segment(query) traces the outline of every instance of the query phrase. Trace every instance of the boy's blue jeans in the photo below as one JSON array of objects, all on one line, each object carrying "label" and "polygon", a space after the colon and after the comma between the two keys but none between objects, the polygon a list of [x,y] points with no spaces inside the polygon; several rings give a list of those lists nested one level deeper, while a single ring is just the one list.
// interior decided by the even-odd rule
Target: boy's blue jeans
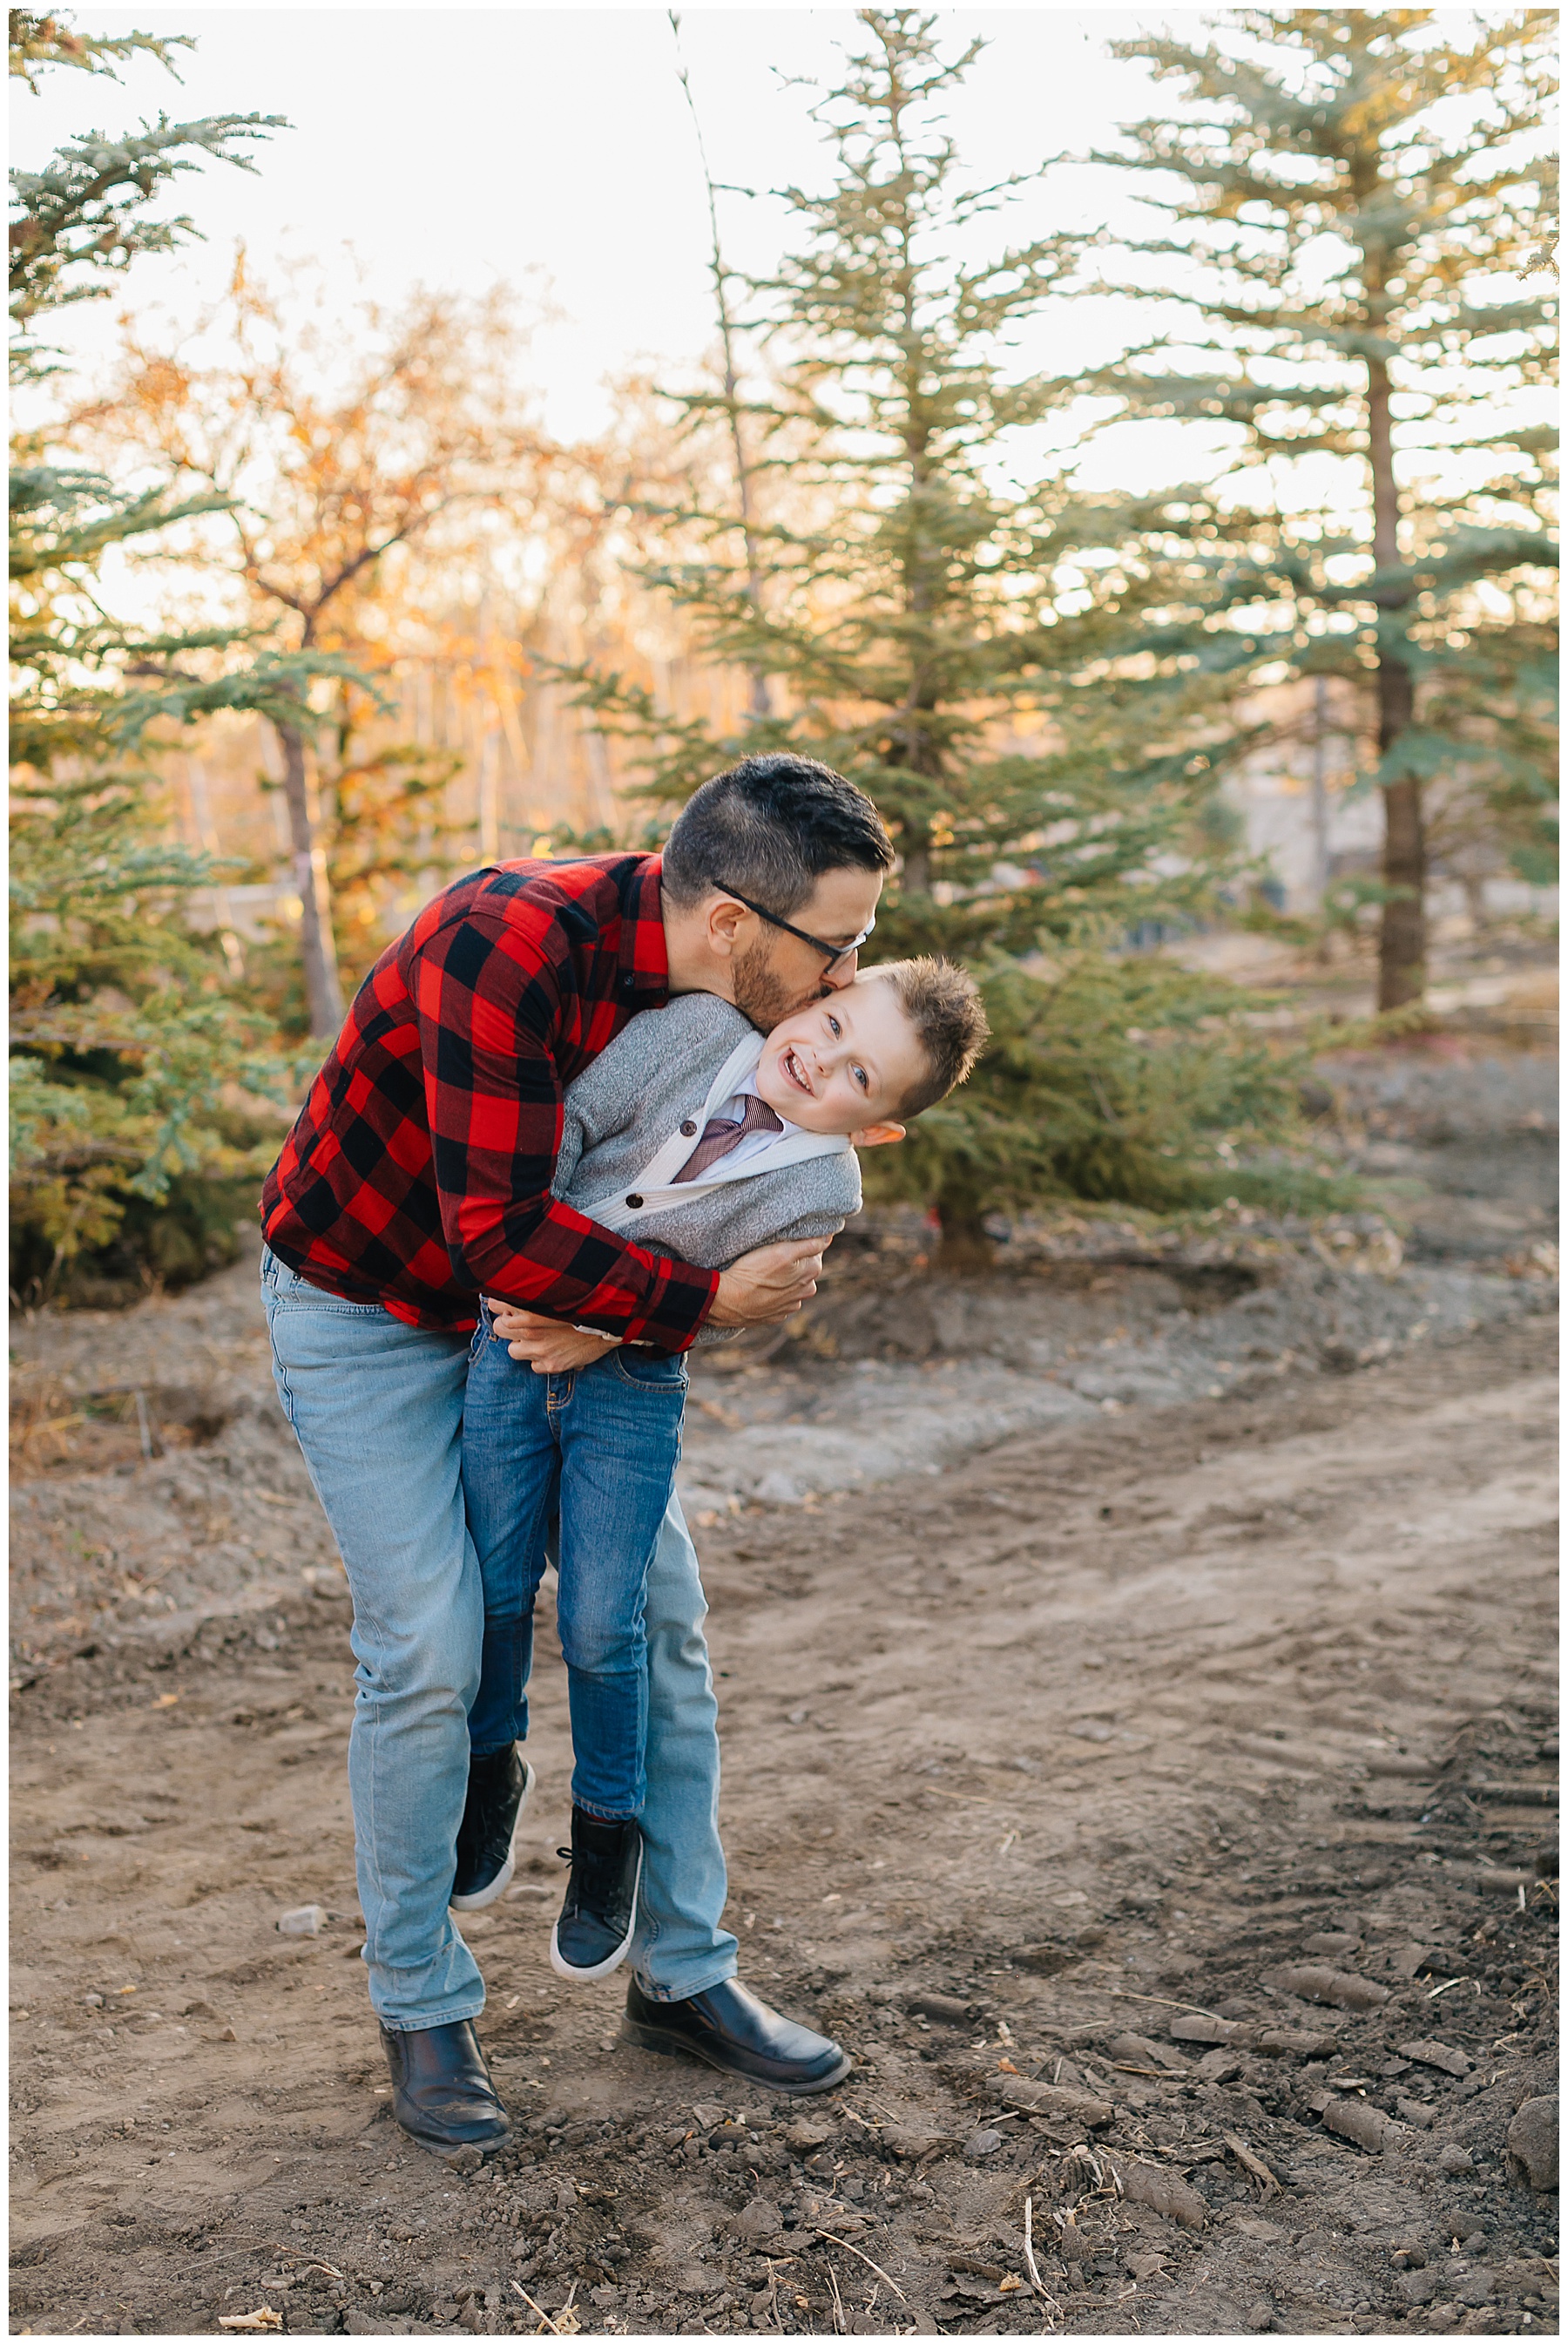
[{"label": "boy's blue jeans", "polygon": [[[344,1560],[354,1601],[357,1692],[348,1753],[357,1873],[372,2006],[388,2028],[417,2030],[477,2016],[485,2004],[481,1975],[447,1909],[470,1759],[467,1713],[479,1681],[483,1606],[477,1562],[462,1509],[461,1440],[468,1339],[411,1329],[376,1306],[350,1305],[309,1285],[266,1250],[261,1271],[276,1387]],[[716,1701],[701,1625],[706,1610],[694,1551],[677,1500],[671,1499],[648,1575],[646,1606],[648,1693],[643,1870],[630,1966],[645,1993],[666,2003],[699,1994],[736,1974],[736,1939],[721,1925],[728,1884],[718,1829],[719,1762]]]},{"label": "boy's blue jeans", "polygon": [[485,1612],[479,1690],[468,1717],[473,1753],[487,1755],[526,1737],[534,1603],[547,1559],[547,1536],[558,1515],[557,1629],[567,1666],[574,1754],[573,1804],[606,1821],[635,1820],[644,1807],[648,1682],[644,1610],[648,1571],[674,1488],[688,1379],[683,1358],[620,1346],[588,1369],[548,1377],[513,1360],[483,1313],[468,1361],[461,1468],[467,1517],[479,1567]]}]

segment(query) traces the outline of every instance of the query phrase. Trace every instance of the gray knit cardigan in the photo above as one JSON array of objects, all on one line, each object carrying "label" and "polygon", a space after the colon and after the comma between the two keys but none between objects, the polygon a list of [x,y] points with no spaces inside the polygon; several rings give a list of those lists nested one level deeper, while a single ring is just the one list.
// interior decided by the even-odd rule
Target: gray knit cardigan
[{"label": "gray knit cardigan", "polygon": [[[699,1115],[724,1061],[752,1029],[739,1010],[717,996],[700,992],[674,996],[665,1007],[638,1012],[566,1091],[564,1128],[552,1182],[553,1192],[591,1219],[596,1201],[619,1197],[685,1120]],[[679,1209],[650,1212],[623,1233],[635,1242],[707,1268],[724,1268],[757,1247],[787,1239],[836,1235],[862,1203],[858,1157],[850,1149],[741,1177],[703,1191]]]}]

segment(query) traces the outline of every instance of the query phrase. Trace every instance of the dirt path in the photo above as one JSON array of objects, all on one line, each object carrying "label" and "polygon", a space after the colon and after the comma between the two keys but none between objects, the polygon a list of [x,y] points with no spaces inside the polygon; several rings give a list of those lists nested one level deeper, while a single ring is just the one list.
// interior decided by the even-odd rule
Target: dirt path
[{"label": "dirt path", "polygon": [[[1349,1376],[1274,1376],[1264,1391],[1035,1427],[942,1471],[853,1496],[719,1519],[702,1536],[726,1743],[725,1824],[746,1977],[781,2006],[830,2024],[858,2056],[853,2083],[827,2103],[789,2108],[616,2044],[617,1982],[568,1994],[545,1961],[568,1771],[561,1677],[541,1668],[528,1858],[509,1897],[470,1928],[491,1992],[483,2031],[520,2137],[498,2166],[463,2178],[395,2133],[360,1978],[343,1756],[350,1685],[345,1615],[297,1470],[263,1410],[230,1417],[224,1471],[200,1450],[144,1463],[128,1416],[73,1501],[39,1481],[27,1521],[39,1604],[73,1538],[85,1580],[137,1561],[122,1634],[18,1677],[14,1771],[13,2323],[25,2332],[197,2332],[269,2303],[296,2331],[536,2328],[521,2293],[597,2330],[1032,2332],[1531,2331],[1554,2327],[1556,2200],[1504,2167],[1504,2137],[1520,2103],[1554,2088],[1555,1855],[1550,1327],[1533,1317]],[[164,1600],[147,1558],[163,1537],[175,1584],[206,1535],[233,1548],[227,1598]],[[1362,1981],[1328,1989],[1370,2008],[1309,2003],[1302,1962]],[[278,1914],[314,1900],[333,1916],[316,1938],[280,1937]],[[1377,2155],[1331,2129],[1403,2111]],[[1021,2247],[1027,2199],[1047,2305],[1031,2291]],[[1010,2107],[1030,2077],[1078,2096]]]}]

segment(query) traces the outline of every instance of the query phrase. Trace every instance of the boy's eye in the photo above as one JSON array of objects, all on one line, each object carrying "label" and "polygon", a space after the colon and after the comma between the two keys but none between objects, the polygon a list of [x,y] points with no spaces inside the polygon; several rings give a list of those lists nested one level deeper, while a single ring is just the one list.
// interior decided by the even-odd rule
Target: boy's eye
[{"label": "boy's eye", "polygon": [[858,1083],[864,1092],[869,1092],[869,1080],[864,1068],[855,1067],[852,1071],[854,1079]]},{"label": "boy's eye", "polygon": [[829,1033],[834,1039],[839,1038],[841,1032],[839,1022],[834,1016],[829,1014],[826,1020]]}]

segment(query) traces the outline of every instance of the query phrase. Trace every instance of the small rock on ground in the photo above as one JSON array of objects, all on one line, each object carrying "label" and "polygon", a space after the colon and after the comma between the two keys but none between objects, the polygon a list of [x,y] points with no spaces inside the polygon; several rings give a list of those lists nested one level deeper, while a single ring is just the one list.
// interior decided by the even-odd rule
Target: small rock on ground
[{"label": "small rock on ground", "polygon": [[1559,2179],[1558,2098],[1556,2095],[1536,2096],[1523,2102],[1511,2123],[1506,2138],[1506,2150],[1511,2169],[1539,2191],[1555,2190]]}]

